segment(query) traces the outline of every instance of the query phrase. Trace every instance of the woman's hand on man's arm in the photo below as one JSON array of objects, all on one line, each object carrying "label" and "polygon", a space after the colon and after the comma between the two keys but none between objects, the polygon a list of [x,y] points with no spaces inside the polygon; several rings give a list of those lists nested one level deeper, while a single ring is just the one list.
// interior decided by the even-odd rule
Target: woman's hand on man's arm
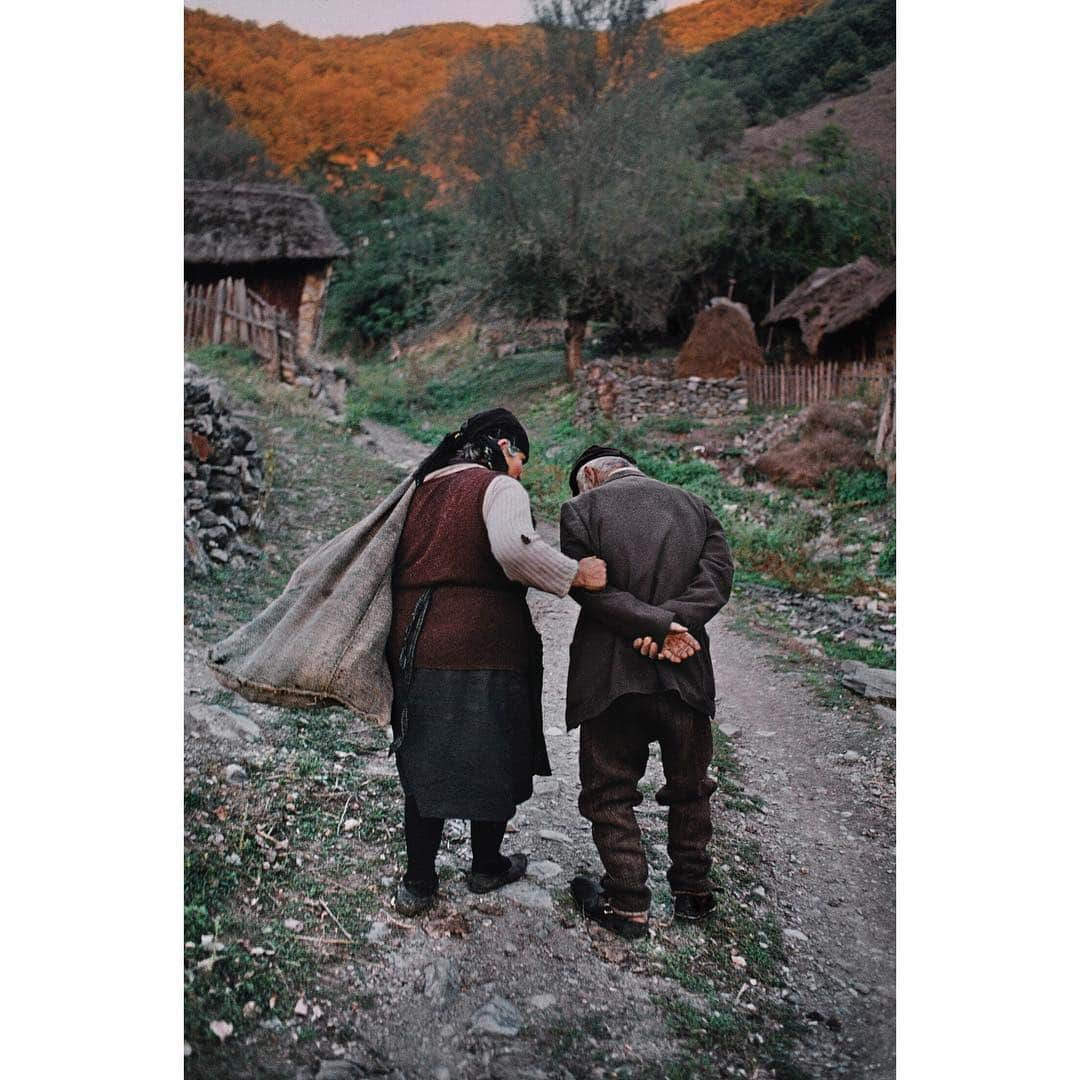
[{"label": "woman's hand on man's arm", "polygon": [[579,560],[577,573],[570,587],[579,587],[591,591],[599,591],[607,585],[607,570],[605,561],[601,558],[594,556],[587,556]]}]

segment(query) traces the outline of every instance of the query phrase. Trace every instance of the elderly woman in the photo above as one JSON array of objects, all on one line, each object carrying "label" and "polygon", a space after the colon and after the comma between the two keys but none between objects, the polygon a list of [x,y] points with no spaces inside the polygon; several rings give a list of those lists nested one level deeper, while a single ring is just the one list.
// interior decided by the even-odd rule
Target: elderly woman
[{"label": "elderly woman", "polygon": [[520,803],[531,797],[533,775],[550,775],[540,712],[541,644],[525,600],[527,585],[564,597],[573,586],[600,590],[606,583],[606,565],[598,558],[569,559],[541,540],[535,531],[528,495],[519,480],[530,449],[523,425],[506,409],[492,409],[469,418],[458,431],[449,434],[415,472],[417,485],[395,557],[392,626],[387,650],[394,681],[393,745],[404,794],[407,868],[395,896],[396,907],[408,916],[432,908],[437,894],[436,856],[446,817],[471,821],[472,865],[466,880],[471,891],[485,893],[521,878],[528,862],[524,854],[502,855],[500,849],[507,823]]}]

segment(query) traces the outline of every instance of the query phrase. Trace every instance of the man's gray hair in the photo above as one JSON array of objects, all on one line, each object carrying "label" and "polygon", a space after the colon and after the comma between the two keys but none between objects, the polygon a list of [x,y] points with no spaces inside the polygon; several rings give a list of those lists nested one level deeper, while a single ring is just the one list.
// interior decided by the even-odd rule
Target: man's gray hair
[{"label": "man's gray hair", "polygon": [[620,456],[606,456],[591,460],[581,467],[576,474],[576,478],[579,490],[583,492],[591,488],[585,474],[585,469],[592,467],[606,479],[607,475],[619,468],[635,467],[631,462]]}]

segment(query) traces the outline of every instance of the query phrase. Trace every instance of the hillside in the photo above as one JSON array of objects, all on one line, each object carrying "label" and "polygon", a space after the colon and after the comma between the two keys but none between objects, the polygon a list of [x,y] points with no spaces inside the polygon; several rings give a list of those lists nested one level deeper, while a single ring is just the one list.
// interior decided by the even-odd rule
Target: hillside
[{"label": "hillside", "polygon": [[687,51],[697,50],[717,41],[724,40],[751,28],[768,26],[812,11],[820,7],[824,0],[701,0],[701,2],[678,7],[659,16],[665,39],[675,47]]},{"label": "hillside", "polygon": [[892,168],[895,162],[896,67],[894,63],[870,75],[867,88],[859,92],[823,101],[805,110],[783,118],[771,124],[751,127],[745,131],[741,148],[743,159],[751,168],[756,169],[786,161],[787,148],[791,149],[791,163],[798,165],[805,164],[811,156],[805,149],[800,149],[806,137],[827,124],[836,124],[848,133],[855,148],[870,152]]},{"label": "hillside", "polygon": [[[301,34],[280,23],[265,27],[200,10],[185,9],[185,86],[209,88],[224,99],[247,130],[264,142],[273,161],[289,171],[318,149],[341,151],[351,157],[382,151],[413,122],[428,100],[446,84],[452,62],[482,44],[504,44],[520,40],[524,26],[477,27],[467,23],[448,23],[406,28],[387,34],[322,39]],[[677,48],[691,51],[754,27],[767,26],[818,7],[817,0],[702,0],[659,17],[666,37]]]}]

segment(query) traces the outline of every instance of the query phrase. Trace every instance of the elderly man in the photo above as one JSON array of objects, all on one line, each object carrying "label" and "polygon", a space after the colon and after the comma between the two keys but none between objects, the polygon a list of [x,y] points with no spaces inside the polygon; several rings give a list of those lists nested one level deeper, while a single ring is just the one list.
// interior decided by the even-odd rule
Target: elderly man
[{"label": "elderly man", "polygon": [[648,868],[633,808],[643,800],[637,786],[645,771],[651,742],[659,742],[665,778],[656,800],[668,808],[669,879],[678,918],[705,919],[717,906],[707,879],[711,861],[705,851],[712,832],[709,799],[717,784],[706,773],[712,758],[711,718],[715,711],[715,685],[705,625],[730,598],[734,567],[722,526],[705,502],[694,494],[645,476],[628,453],[613,447],[592,446],[576,460],[569,475],[573,498],[561,507],[561,547],[573,559],[595,554],[607,562],[608,586],[598,591],[570,590],[581,609],[571,645],[566,703],[568,731],[580,725],[580,812],[591,821],[594,841],[606,872],[599,885],[586,877],[575,877],[570,889],[586,916],[623,937],[636,938],[646,935],[651,895],[647,883]]}]

